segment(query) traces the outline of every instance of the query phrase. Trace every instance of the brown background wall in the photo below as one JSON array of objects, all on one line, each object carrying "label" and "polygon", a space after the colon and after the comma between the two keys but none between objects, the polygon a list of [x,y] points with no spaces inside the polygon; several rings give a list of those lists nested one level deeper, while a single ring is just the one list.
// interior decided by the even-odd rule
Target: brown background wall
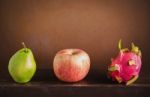
[{"label": "brown background wall", "polygon": [[0,72],[6,73],[9,59],[18,49],[22,48],[21,42],[24,41],[28,47],[32,49],[35,55],[37,62],[38,68],[52,68],[53,57],[57,51],[66,48],[79,48],[83,49],[88,52],[91,58],[92,64],[92,68],[98,67],[100,71],[101,70],[107,70],[107,66],[110,62],[110,58],[116,55],[118,51],[117,46],[118,41],[121,37],[124,43],[124,47],[129,46],[132,41],[139,46],[140,46],[143,52],[143,66],[142,73],[148,75],[149,75],[149,70],[150,64],[149,60],[150,50],[149,52],[150,46],[149,40],[150,33],[149,22],[150,14],[149,0],[0,0]]}]

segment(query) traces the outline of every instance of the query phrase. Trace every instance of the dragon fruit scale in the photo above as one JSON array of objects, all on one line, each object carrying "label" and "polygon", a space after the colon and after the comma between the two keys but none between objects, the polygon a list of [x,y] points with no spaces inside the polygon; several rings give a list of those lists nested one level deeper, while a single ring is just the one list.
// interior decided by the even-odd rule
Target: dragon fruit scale
[{"label": "dragon fruit scale", "polygon": [[120,38],[118,45],[118,47],[120,51],[118,55],[113,59],[112,57],[111,62],[111,63],[108,67],[108,75],[113,81],[117,81],[119,83],[126,83],[124,84],[129,85],[136,81],[139,76],[139,74],[141,67],[142,64],[141,59],[142,57],[141,52],[138,47],[134,45],[134,43],[131,44],[131,50],[130,50],[127,48],[122,49],[122,42]]}]

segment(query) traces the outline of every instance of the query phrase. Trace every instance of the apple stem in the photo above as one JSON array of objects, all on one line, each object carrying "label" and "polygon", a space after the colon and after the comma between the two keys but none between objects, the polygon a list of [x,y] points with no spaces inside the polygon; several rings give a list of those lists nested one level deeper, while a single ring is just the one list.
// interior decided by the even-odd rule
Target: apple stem
[{"label": "apple stem", "polygon": [[27,52],[27,48],[24,42],[22,42],[22,44],[25,50],[25,52]]}]

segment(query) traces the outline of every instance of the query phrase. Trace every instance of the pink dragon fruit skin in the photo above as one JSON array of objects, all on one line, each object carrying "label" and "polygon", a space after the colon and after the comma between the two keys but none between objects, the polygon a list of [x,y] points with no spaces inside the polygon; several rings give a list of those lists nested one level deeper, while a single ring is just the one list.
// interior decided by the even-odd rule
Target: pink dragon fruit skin
[{"label": "pink dragon fruit skin", "polygon": [[126,48],[125,49],[121,49],[121,39],[119,42],[119,47],[120,51],[117,57],[113,59],[112,60],[111,64],[108,67],[109,74],[108,72],[108,74],[113,81],[118,81],[120,83],[124,82],[124,84],[125,82],[127,86],[128,85],[136,81],[137,77],[138,78],[142,63],[141,60],[141,52],[137,46],[135,46],[132,42],[132,46],[131,51]]}]

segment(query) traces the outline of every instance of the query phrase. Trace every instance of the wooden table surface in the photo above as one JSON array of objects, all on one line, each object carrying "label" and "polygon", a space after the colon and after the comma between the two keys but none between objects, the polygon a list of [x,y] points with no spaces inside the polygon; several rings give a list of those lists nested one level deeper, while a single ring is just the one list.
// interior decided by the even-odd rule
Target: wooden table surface
[{"label": "wooden table surface", "polygon": [[108,79],[107,78],[106,74],[103,74],[101,73],[97,70],[90,71],[87,77],[83,80],[79,82],[75,83],[67,83],[59,81],[54,75],[52,71],[53,70],[37,70],[37,71],[32,81],[26,84],[18,84],[14,82],[13,81],[10,77],[9,75],[4,77],[0,79],[0,97],[101,97],[145,97],[150,97],[150,78],[145,76],[140,76],[138,80],[133,84],[129,86],[126,86],[122,84],[119,84],[115,83]]}]

